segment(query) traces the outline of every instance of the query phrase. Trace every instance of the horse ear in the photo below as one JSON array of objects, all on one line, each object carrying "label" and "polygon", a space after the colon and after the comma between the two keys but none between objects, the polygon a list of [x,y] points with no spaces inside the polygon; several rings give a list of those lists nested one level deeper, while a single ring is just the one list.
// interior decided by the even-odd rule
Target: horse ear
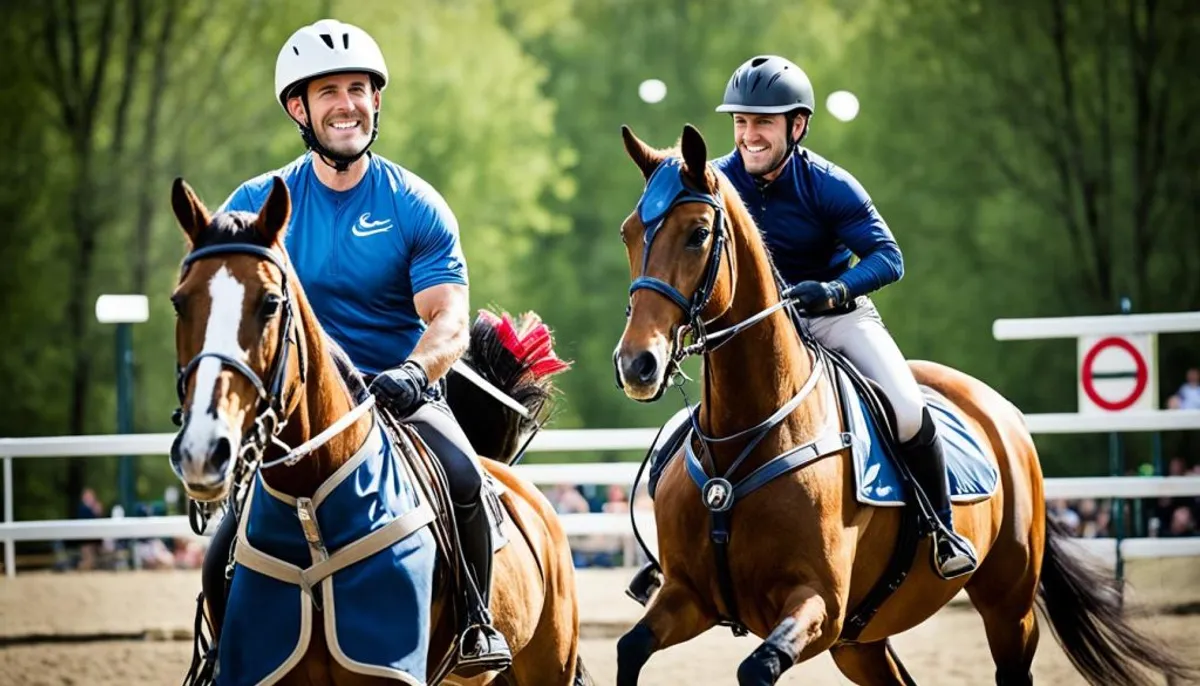
[{"label": "horse ear", "polygon": [[279,241],[289,221],[291,209],[290,196],[288,189],[283,179],[275,175],[271,190],[256,220],[256,227],[262,236],[270,244]]},{"label": "horse ear", "polygon": [[172,189],[172,207],[178,222],[192,244],[195,244],[198,234],[210,224],[210,213],[191,188],[182,178],[175,178]]},{"label": "horse ear", "polygon": [[700,132],[690,124],[685,124],[682,135],[680,145],[684,163],[684,171],[697,186],[709,190],[713,190],[707,175],[707,151],[704,139]]},{"label": "horse ear", "polygon": [[648,179],[664,158],[662,154],[647,145],[638,138],[627,125],[622,125],[621,130],[624,143],[627,152],[643,173],[644,178]]}]

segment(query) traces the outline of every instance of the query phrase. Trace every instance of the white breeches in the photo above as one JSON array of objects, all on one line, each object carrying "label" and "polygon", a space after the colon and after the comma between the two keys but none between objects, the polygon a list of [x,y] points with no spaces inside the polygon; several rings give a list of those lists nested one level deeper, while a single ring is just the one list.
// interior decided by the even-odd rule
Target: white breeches
[{"label": "white breeches", "polygon": [[865,375],[880,385],[895,410],[898,436],[901,442],[906,442],[917,434],[921,426],[925,403],[919,388],[905,358],[884,325],[878,312],[868,299],[862,297],[859,308],[850,313],[804,319],[805,326],[821,344],[844,355]]}]

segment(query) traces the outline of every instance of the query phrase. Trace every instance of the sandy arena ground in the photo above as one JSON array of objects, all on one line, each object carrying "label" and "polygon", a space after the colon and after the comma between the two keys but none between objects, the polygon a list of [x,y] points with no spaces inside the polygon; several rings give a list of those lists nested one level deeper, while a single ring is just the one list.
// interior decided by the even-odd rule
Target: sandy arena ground
[{"label": "sandy arena ground", "polygon": [[[83,574],[21,574],[14,580],[0,579],[0,683],[6,686],[86,684],[100,686],[139,684],[179,684],[191,658],[191,625],[199,583],[198,572],[100,572]],[[923,625],[894,639],[897,651],[920,684],[948,685],[993,683],[993,668],[980,620],[967,604],[955,603]],[[1179,654],[1200,665],[1200,567],[1196,560],[1181,559],[1130,563],[1126,569],[1133,588],[1129,601],[1134,610],[1148,615],[1136,624],[1172,647]],[[585,624],[581,652],[599,685],[615,683],[615,638],[640,617],[640,608],[622,594],[628,570],[580,571],[580,605]],[[755,637],[734,639],[728,630],[713,630],[698,638],[654,656],[644,671],[641,684],[734,684],[737,665],[759,642]],[[1036,681],[1062,686],[1082,683],[1044,625],[1034,671]],[[779,683],[819,686],[848,683],[825,655],[789,671]],[[89,637],[87,641],[71,641],[70,636]],[[29,641],[30,636],[53,639]]]}]

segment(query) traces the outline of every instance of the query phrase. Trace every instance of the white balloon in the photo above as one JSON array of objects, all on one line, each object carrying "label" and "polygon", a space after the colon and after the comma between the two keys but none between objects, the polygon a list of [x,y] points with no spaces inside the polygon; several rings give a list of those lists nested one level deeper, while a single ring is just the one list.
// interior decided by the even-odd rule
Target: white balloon
[{"label": "white balloon", "polygon": [[833,117],[841,121],[847,122],[853,120],[857,115],[859,111],[859,102],[856,96],[852,92],[842,90],[831,93],[828,97],[826,103],[826,108]]},{"label": "white balloon", "polygon": [[658,79],[648,79],[641,82],[638,88],[639,97],[646,103],[657,103],[661,101],[665,98],[667,92],[667,88],[664,82]]}]

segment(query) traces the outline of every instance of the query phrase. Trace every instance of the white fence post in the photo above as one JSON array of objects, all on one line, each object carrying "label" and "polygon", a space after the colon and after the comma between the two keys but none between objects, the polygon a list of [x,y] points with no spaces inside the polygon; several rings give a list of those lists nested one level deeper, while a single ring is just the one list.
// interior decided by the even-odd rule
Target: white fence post
[{"label": "white fence post", "polygon": [[[10,525],[14,520],[13,490],[12,456],[5,455],[2,459],[3,465],[4,522]],[[6,576],[11,579],[15,577],[15,541],[7,537],[4,541],[4,560]]]}]

